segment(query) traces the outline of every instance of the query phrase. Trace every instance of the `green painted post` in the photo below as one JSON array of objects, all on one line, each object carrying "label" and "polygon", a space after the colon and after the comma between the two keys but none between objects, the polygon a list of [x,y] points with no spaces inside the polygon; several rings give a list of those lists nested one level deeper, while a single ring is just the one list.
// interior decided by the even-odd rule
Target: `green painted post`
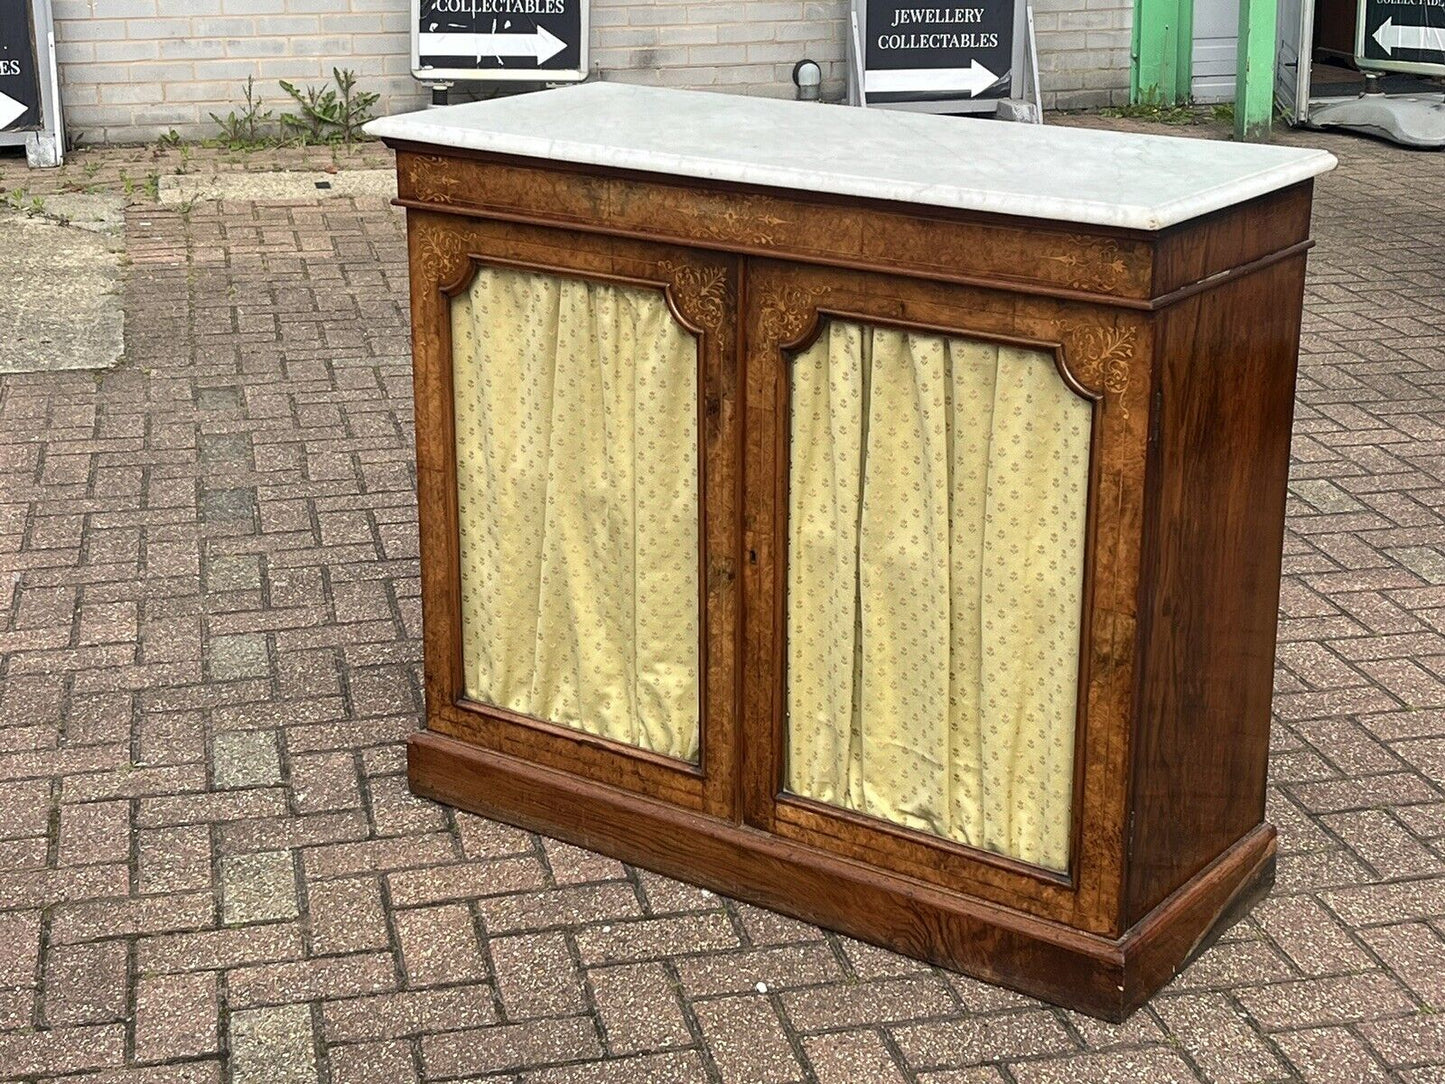
[{"label": "green painted post", "polygon": [[1273,109],[1277,14],[1277,0],[1240,0],[1235,109],[1235,139],[1245,141],[1265,142],[1270,138]]},{"label": "green painted post", "polygon": [[1192,70],[1192,0],[1135,0],[1132,40],[1131,101],[1136,104],[1176,105],[1189,101]]}]

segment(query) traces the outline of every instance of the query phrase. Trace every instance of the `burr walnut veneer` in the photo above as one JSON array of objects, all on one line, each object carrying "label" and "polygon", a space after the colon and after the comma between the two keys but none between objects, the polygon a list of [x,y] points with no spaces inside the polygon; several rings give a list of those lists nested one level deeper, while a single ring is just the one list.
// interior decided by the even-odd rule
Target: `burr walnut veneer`
[{"label": "burr walnut veneer", "polygon": [[[1313,175],[1330,166],[1326,155],[1218,145],[1246,184],[1214,197],[1130,202],[1129,172],[1168,171],[1175,141],[1097,133],[1031,134],[997,122],[907,117],[665,92],[583,88],[388,119],[374,128],[397,150],[399,204],[406,208],[411,272],[427,715],[408,752],[415,791],[1104,1018],[1122,1020],[1272,884],[1276,832],[1263,818],[1286,475]],[[874,394],[881,393],[885,351],[986,357],[1058,383],[1052,399],[1074,403],[1077,529],[1047,557],[1078,590],[1057,616],[1072,652],[1055,698],[1054,741],[1067,755],[1050,858],[1029,857],[1028,845],[979,839],[790,784],[788,634],[803,634],[789,610],[790,482],[814,440],[797,427],[793,365],[815,356],[824,380],[843,353],[822,354],[821,336],[862,330],[871,343]],[[696,726],[672,751],[469,693],[471,653],[493,646],[467,609],[464,566],[489,555],[458,517],[489,510],[458,490],[459,345],[458,298],[488,316],[529,282],[591,291],[575,304],[644,307],[653,296],[697,348],[686,424],[645,438],[696,441],[696,474],[681,490],[696,517],[683,595],[696,591],[696,668],[678,699]],[[895,193],[831,161],[809,185],[729,169],[752,152],[719,144],[714,155],[631,156],[610,107],[643,100],[657,145],[702,140],[690,108],[747,118],[756,153],[782,156],[818,124],[859,135],[851,152],[864,161],[872,133],[916,134],[921,161],[979,146],[1006,155],[1011,140],[1054,140],[1074,161],[1044,159],[1060,198],[1034,193],[1011,215],[1008,189],[974,167],[968,185],[935,198],[900,184]],[[552,99],[570,139],[502,138],[510,110],[544,109]],[[1068,196],[1094,183],[1088,154],[1128,158],[1115,205]],[[869,605],[857,622],[806,628],[810,636],[868,637]],[[917,655],[894,670],[923,682],[948,660]],[[984,612],[983,652],[1030,652],[1035,636],[991,644]],[[950,391],[954,430],[967,435],[966,403]],[[903,756],[912,719],[889,718]],[[582,412],[564,420],[584,436],[598,420]]]}]

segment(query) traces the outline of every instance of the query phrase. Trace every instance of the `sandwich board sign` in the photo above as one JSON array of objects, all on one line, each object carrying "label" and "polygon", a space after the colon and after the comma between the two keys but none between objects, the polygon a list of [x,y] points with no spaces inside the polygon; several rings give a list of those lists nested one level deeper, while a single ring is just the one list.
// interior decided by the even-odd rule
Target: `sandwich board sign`
[{"label": "sandwich board sign", "polygon": [[29,0],[0,0],[0,132],[34,131],[41,126],[40,77],[38,58]]},{"label": "sandwich board sign", "polygon": [[1361,68],[1406,72],[1427,75],[1445,75],[1445,7],[1437,0],[1360,0],[1356,25],[1355,60]]},{"label": "sandwich board sign", "polygon": [[966,0],[958,6],[928,6],[906,0],[856,0],[860,60],[854,78],[862,82],[860,99],[869,105],[939,112],[995,111],[1000,100],[1023,97],[1019,77],[1023,71],[1023,5],[1015,0]]},{"label": "sandwich board sign", "polygon": [[0,146],[24,144],[31,166],[55,166],[60,164],[63,150],[57,69],[55,63],[53,24],[48,0],[0,0]]},{"label": "sandwich board sign", "polygon": [[412,0],[412,75],[425,83],[471,80],[580,81],[588,76],[588,0]]}]

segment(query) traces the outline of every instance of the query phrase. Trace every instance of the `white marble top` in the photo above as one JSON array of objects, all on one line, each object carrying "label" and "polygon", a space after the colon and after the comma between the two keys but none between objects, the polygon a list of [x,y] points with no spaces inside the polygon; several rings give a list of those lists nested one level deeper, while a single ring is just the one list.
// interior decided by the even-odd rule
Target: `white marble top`
[{"label": "white marble top", "polygon": [[1284,187],[1334,168],[1334,156],[1315,150],[821,105],[773,99],[596,82],[383,118],[368,123],[365,131],[384,139],[729,182],[1090,224],[1156,230]]}]

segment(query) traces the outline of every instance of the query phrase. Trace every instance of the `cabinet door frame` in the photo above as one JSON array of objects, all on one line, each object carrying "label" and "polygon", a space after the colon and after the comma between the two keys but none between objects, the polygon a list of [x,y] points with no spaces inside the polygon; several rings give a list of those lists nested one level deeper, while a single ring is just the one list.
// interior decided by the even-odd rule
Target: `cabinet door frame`
[{"label": "cabinet door frame", "polygon": [[[1120,612],[1130,613],[1138,565],[1118,556],[1121,547],[1138,546],[1146,415],[1131,387],[1131,364],[1149,328],[1137,314],[1064,300],[1023,298],[986,289],[878,273],[754,258],[748,261],[743,321],[748,385],[744,502],[745,679],[743,712],[742,813],[744,824],[892,873],[1101,932],[1114,930],[1122,857],[1119,852],[1127,777],[1124,756],[1134,647],[1132,630],[1116,628]],[[1092,406],[1086,523],[1070,852],[1067,870],[1055,871],[786,792],[786,611],[790,358],[810,346],[829,317],[1031,348],[1050,353],[1066,386]]]},{"label": "cabinet door frame", "polygon": [[[423,616],[428,729],[600,784],[658,799],[679,807],[732,820],[736,807],[736,712],[738,601],[736,567],[740,465],[739,412],[736,405],[738,260],[730,255],[560,229],[409,210],[409,230]],[[465,698],[463,683],[458,507],[450,305],[484,266],[522,270],[661,291],[674,318],[698,343],[699,655],[699,758],[695,764]]]}]

